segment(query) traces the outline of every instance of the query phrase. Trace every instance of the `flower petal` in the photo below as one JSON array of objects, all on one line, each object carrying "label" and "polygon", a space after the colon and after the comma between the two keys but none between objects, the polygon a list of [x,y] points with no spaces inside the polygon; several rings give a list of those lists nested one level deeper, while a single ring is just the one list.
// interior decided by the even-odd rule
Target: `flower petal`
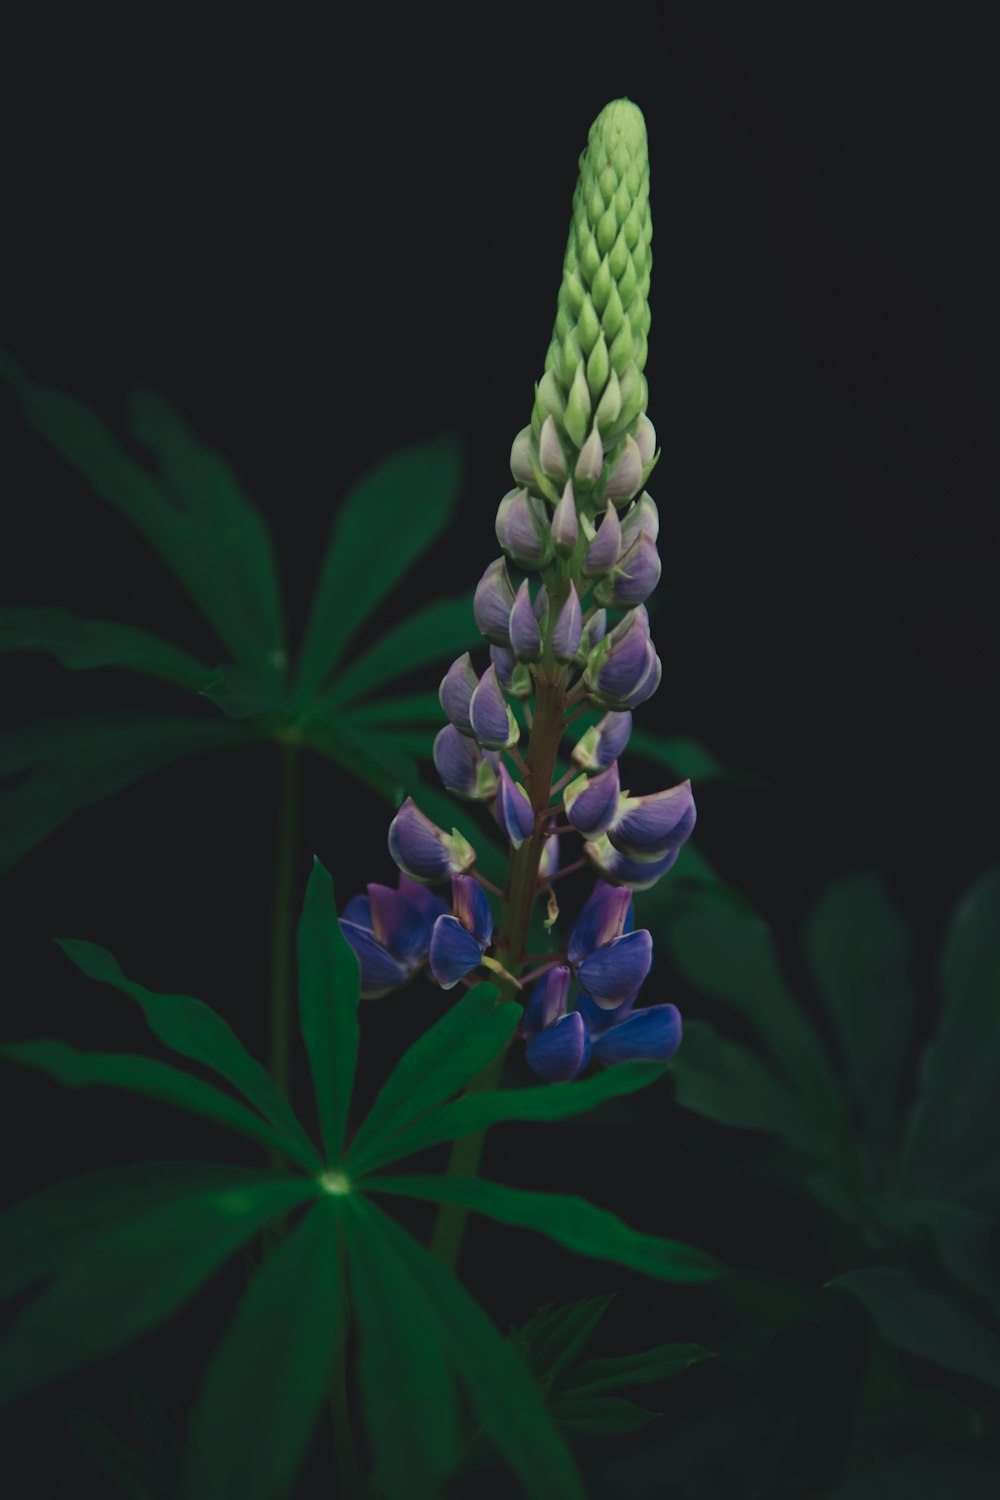
[{"label": "flower petal", "polygon": [[409,977],[409,970],[391,956],[367,929],[341,919],[340,926],[344,936],[358,958],[361,972],[361,995],[363,999],[378,998],[404,983]]},{"label": "flower petal", "polygon": [[624,889],[598,880],[570,935],[568,947],[568,959],[574,967],[593,952],[622,934],[632,895]]},{"label": "flower petal", "polygon": [[586,1068],[590,1052],[590,1041],[582,1018],[577,1011],[562,1017],[551,1026],[539,1032],[528,1041],[525,1051],[525,1058],[528,1065],[538,1076],[549,1082],[570,1081]]},{"label": "flower petal", "polygon": [[652,940],[648,930],[640,929],[614,939],[607,945],[590,954],[578,967],[578,977],[581,986],[601,1008],[610,1009],[622,1004],[628,997],[634,995],[648,974],[652,961]]},{"label": "flower petal", "polygon": [[634,1012],[619,1024],[613,1026],[594,1039],[593,1055],[605,1065],[640,1059],[649,1059],[665,1062],[678,1050],[682,1037],[682,1022],[680,1013],[673,1004],[664,1004],[644,1008]]},{"label": "flower petal", "polygon": [[467,930],[472,934],[484,950],[492,938],[492,914],[486,892],[478,880],[471,876],[454,876],[452,884],[453,913]]},{"label": "flower petal", "polygon": [[528,1038],[553,1025],[565,1013],[571,975],[569,966],[559,965],[547,971],[539,980],[532,991],[519,1028],[521,1036]]},{"label": "flower petal", "polygon": [[437,918],[432,931],[429,950],[429,965],[434,978],[443,989],[450,989],[462,978],[482,962],[483,947],[455,916],[444,915]]}]

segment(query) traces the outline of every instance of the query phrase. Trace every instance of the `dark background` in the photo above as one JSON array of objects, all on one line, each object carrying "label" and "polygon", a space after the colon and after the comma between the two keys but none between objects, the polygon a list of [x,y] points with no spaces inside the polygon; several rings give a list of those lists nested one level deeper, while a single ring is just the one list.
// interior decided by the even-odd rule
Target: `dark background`
[{"label": "dark background", "polygon": [[[100,40],[68,31],[13,51],[7,142],[2,342],[34,377],[87,399],[124,437],[126,392],[139,382],[164,392],[229,460],[272,524],[294,634],[301,629],[331,517],[351,482],[388,448],[453,427],[468,446],[467,480],[447,548],[424,560],[379,618],[387,624],[424,600],[470,587],[496,552],[492,528],[511,439],[527,419],[550,333],[578,153],[602,104],[625,93],[643,108],[649,129],[654,217],[650,408],[664,451],[650,487],[661,509],[664,581],[678,596],[655,623],[665,676],[642,727],[696,736],[730,764],[758,773],[767,791],[709,785],[698,792],[701,849],[772,921],[794,976],[802,916],[830,878],[864,867],[879,868],[914,929],[921,1000],[933,1004],[933,960],[953,901],[995,856],[996,473],[986,379],[994,374],[994,247],[987,242],[996,152],[986,29],[977,20],[876,13],[640,6],[554,23],[497,10],[451,24],[373,14],[337,36],[289,23],[217,35],[144,25]],[[6,1032],[140,1046],[143,1031],[123,999],[78,983],[47,941],[55,933],[95,939],[151,987],[186,989],[215,1004],[261,1048],[277,754],[265,747],[180,763],[75,818],[6,880],[7,952],[18,965]],[[71,606],[90,616],[139,623],[213,659],[208,630],[149,549],[23,424],[15,398],[0,389],[3,600]],[[13,1127],[32,1150],[12,1163],[15,1189],[123,1155],[122,1135],[170,1155],[202,1149],[211,1132],[130,1100],[69,1096],[34,1079],[15,1102]],[[314,849],[331,866],[341,895],[391,874],[383,843],[388,811],[325,763],[311,760],[304,785],[301,867]],[[39,656],[0,662],[4,722],[81,707],[186,707],[180,696],[112,672],[71,675]],[[386,1054],[434,1014],[435,996],[412,991],[412,1004],[385,1002]],[[658,1227],[698,1239],[666,1210]]]}]

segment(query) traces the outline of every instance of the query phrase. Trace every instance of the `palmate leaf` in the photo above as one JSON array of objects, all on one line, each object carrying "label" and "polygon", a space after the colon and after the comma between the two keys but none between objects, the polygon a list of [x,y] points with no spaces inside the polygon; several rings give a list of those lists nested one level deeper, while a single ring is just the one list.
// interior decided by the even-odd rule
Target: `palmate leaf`
[{"label": "palmate leaf", "polygon": [[406,1500],[418,1496],[434,1500],[456,1463],[458,1448],[455,1384],[438,1317],[423,1288],[378,1227],[373,1211],[355,1196],[343,1211],[348,1250],[350,1285],[360,1336],[359,1376],[363,1406],[380,1482],[388,1500]]},{"label": "palmate leaf", "polygon": [[357,957],[344,938],[338,920],[332,881],[324,867],[314,858],[297,933],[298,989],[299,1018],[313,1081],[322,1138],[329,1163],[339,1162],[353,1082],[359,1041],[357,1009],[360,997],[360,969]]},{"label": "palmate leaf", "polygon": [[296,689],[298,706],[309,704],[339,659],[348,639],[361,627],[371,611],[443,529],[453,507],[461,477],[461,455],[457,440],[445,435],[432,442],[399,450],[386,458],[357,482],[338,512],[320,574],[301,651]]},{"label": "palmate leaf", "polygon": [[241,1093],[294,1149],[295,1159],[307,1168],[320,1171],[324,1163],[268,1072],[246,1051],[224,1019],[204,1003],[185,995],[158,995],[127,979],[111,954],[96,945],[78,940],[61,940],[60,947],[86,976],[111,985],[137,1002],[154,1034],[170,1049],[213,1070]]},{"label": "palmate leaf", "polygon": [[694,1364],[713,1356],[708,1350],[693,1344],[677,1343],[660,1346],[631,1355],[591,1360],[564,1373],[557,1381],[556,1390],[561,1395],[572,1395],[577,1398],[601,1395],[618,1388],[659,1382],[680,1373]]},{"label": "palmate leaf", "polygon": [[459,1280],[374,1205],[350,1199],[344,1210],[358,1214],[369,1241],[374,1234],[383,1238],[386,1254],[393,1254],[405,1276],[421,1291],[435,1319],[437,1334],[449,1364],[468,1391],[473,1409],[484,1432],[494,1441],[521,1482],[524,1494],[535,1500],[583,1500],[583,1492],[572,1459],[549,1419],[536,1385],[510,1345],[497,1333],[487,1316],[463,1288]]},{"label": "palmate leaf", "polygon": [[178,647],[140,628],[108,621],[87,619],[68,609],[13,605],[0,609],[0,653],[21,652],[41,652],[53,654],[63,666],[71,670],[83,670],[111,666],[127,668],[200,693],[212,679],[212,670]]},{"label": "palmate leaf", "polygon": [[576,1253],[610,1260],[659,1279],[698,1283],[724,1275],[725,1268],[711,1256],[691,1246],[635,1231],[613,1214],[577,1197],[520,1190],[477,1178],[418,1176],[402,1177],[371,1177],[363,1179],[364,1192],[387,1193],[445,1203],[457,1203],[502,1222],[542,1232]]},{"label": "palmate leaf", "polygon": [[547,1306],[537,1310],[528,1323],[513,1336],[513,1341],[536,1377],[554,1377],[575,1359],[584,1347],[616,1294],[610,1293],[602,1297],[584,1300],[558,1308]]},{"label": "palmate leaf", "polygon": [[0,1406],[7,1405],[52,1380],[68,1374],[121,1347],[168,1317],[236,1250],[269,1221],[316,1197],[318,1190],[313,1181],[262,1177],[255,1185],[242,1180],[228,1191],[205,1193],[162,1204],[94,1239],[82,1249],[70,1267],[18,1315],[0,1343]]},{"label": "palmate leaf", "polygon": [[[370,647],[354,657],[337,673],[330,689],[322,694],[314,706],[314,711],[325,713],[366,697],[375,689],[423,666],[483,644],[474,616],[472,594],[438,600],[422,608],[386,632]],[[443,722],[443,713],[435,697],[438,722]]]},{"label": "palmate leaf", "polygon": [[552,1398],[548,1405],[549,1414],[562,1432],[573,1438],[624,1435],[638,1430],[659,1417],[661,1413],[643,1408],[628,1400],[616,1397],[561,1395]]},{"label": "palmate leaf", "polygon": [[248,743],[260,736],[260,730],[215,719],[202,720],[178,715],[108,713],[47,719],[0,733],[0,776],[28,772],[22,782],[0,789],[0,874],[6,873],[27,853],[76,812],[141,779],[145,775],[189,754]]},{"label": "palmate leaf", "polygon": [[398,1131],[388,1128],[371,1138],[363,1128],[351,1149],[350,1159],[354,1172],[368,1172],[428,1147],[475,1133],[507,1120],[552,1122],[595,1108],[605,1101],[649,1086],[663,1076],[667,1069],[659,1063],[639,1060],[620,1064],[593,1077],[573,1082],[464,1095]]},{"label": "palmate leaf", "polygon": [[192,1418],[184,1495],[191,1500],[274,1500],[289,1492],[327,1392],[342,1314],[336,1272],[341,1215],[330,1198],[316,1204],[255,1274],[246,1296],[210,1362]]}]

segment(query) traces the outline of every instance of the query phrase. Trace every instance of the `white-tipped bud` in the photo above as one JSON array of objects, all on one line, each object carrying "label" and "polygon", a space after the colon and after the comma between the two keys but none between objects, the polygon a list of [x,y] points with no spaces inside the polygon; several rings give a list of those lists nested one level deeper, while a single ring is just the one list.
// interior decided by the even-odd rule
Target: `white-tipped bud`
[{"label": "white-tipped bud", "polygon": [[532,439],[530,426],[522,429],[515,438],[510,452],[510,466],[513,477],[520,485],[531,487],[535,484],[535,476],[533,464]]},{"label": "white-tipped bud", "polygon": [[580,451],[574,473],[578,483],[585,486],[593,485],[600,479],[604,462],[604,451],[599,432],[595,427],[587,438]]},{"label": "white-tipped bud", "polygon": [[605,496],[620,505],[634,497],[642,485],[643,463],[639,447],[632,437],[626,435],[620,453],[609,476],[605,488]]},{"label": "white-tipped bud", "polygon": [[551,536],[556,551],[560,556],[567,557],[572,553],[578,541],[579,527],[575,500],[572,484],[567,481],[562,497],[556,506],[551,525]]},{"label": "white-tipped bud", "polygon": [[539,462],[543,473],[549,477],[564,480],[567,472],[565,459],[553,416],[549,414],[543,423],[539,439]]}]

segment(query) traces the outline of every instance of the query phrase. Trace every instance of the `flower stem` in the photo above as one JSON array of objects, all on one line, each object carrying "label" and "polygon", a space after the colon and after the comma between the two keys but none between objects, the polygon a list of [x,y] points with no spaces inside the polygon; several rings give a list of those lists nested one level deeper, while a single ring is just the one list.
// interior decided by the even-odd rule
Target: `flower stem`
[{"label": "flower stem", "polygon": [[349,1330],[349,1301],[346,1292],[345,1257],[342,1236],[338,1250],[336,1273],[341,1307],[340,1326],[331,1369],[330,1390],[330,1406],[334,1452],[334,1463],[337,1482],[336,1493],[348,1500],[366,1493],[352,1429],[349,1410],[346,1361]]}]

